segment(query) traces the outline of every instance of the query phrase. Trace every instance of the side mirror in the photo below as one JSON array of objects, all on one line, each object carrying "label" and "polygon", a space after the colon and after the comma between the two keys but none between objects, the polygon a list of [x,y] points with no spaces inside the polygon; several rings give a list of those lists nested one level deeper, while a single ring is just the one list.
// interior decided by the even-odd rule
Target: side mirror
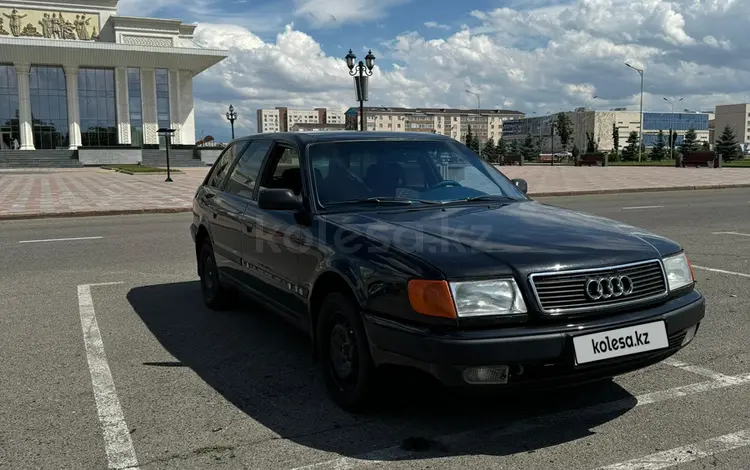
[{"label": "side mirror", "polygon": [[521,178],[516,178],[511,181],[526,195],[528,190],[528,186],[527,181]]},{"label": "side mirror", "polygon": [[302,205],[301,197],[296,196],[292,190],[283,188],[272,188],[270,189],[262,189],[259,194],[258,201],[259,207],[264,210],[278,210],[293,211],[301,209]]}]

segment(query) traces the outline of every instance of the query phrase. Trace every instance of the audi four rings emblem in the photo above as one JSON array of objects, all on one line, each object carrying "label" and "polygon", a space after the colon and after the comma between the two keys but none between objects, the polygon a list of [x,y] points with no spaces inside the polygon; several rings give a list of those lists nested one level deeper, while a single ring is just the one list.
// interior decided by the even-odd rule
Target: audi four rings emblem
[{"label": "audi four rings emblem", "polygon": [[586,281],[585,288],[585,294],[590,300],[595,300],[624,297],[632,293],[634,288],[632,279],[627,276],[621,275],[608,277],[591,278]]}]

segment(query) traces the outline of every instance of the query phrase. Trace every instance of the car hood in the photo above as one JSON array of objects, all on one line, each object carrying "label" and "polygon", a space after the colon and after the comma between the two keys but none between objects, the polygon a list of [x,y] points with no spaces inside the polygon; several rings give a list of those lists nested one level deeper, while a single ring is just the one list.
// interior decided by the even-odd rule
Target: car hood
[{"label": "car hood", "polygon": [[657,258],[680,251],[680,246],[673,241],[636,227],[602,217],[531,201],[505,203],[449,205],[445,207],[426,207],[367,211],[325,215],[328,222],[377,240],[394,249],[410,253],[421,258],[443,272],[449,278],[465,278],[514,274],[524,276],[533,272],[574,269],[617,265]]}]

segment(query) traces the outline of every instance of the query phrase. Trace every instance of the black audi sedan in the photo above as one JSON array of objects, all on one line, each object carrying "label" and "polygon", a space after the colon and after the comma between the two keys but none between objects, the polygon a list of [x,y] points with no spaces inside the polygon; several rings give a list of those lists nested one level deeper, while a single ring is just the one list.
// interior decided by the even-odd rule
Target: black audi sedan
[{"label": "black audi sedan", "polygon": [[605,379],[662,361],[692,341],[705,314],[705,298],[697,291],[690,263],[680,244],[653,233],[612,220],[544,204],[528,198],[526,181],[508,178],[461,143],[445,136],[423,133],[315,132],[258,134],[234,140],[224,150],[195,194],[191,228],[203,296],[210,309],[223,309],[241,299],[240,291],[256,299],[307,333],[332,399],[346,410],[361,410],[371,402],[378,366],[397,365],[421,369],[451,387],[553,387]]}]

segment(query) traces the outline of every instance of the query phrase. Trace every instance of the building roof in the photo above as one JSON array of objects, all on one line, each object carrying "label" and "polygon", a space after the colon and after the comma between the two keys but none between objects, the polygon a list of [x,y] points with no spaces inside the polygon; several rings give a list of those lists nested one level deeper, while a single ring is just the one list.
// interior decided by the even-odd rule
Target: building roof
[{"label": "building roof", "polygon": [[283,132],[255,134],[242,137],[235,140],[258,139],[277,139],[291,141],[295,141],[301,145],[305,145],[318,142],[347,141],[378,140],[399,140],[403,141],[410,140],[414,141],[418,140],[425,141],[447,141],[456,142],[452,138],[438,134],[414,132],[391,132],[332,131],[328,132]]},{"label": "building roof", "polygon": [[337,129],[344,130],[346,125],[342,123],[324,123],[326,122],[318,123],[302,123],[298,122],[291,125],[292,129],[308,130],[312,130],[323,127],[333,129]]},{"label": "building roof", "polygon": [[[417,114],[475,114],[478,109],[440,108],[413,108],[380,106],[382,107],[364,107],[366,113],[399,113],[406,114],[410,113]],[[480,109],[479,112],[483,114],[523,115],[526,113],[515,110],[493,109]],[[347,110],[347,113],[354,112],[358,112],[359,107],[352,107]]]}]

